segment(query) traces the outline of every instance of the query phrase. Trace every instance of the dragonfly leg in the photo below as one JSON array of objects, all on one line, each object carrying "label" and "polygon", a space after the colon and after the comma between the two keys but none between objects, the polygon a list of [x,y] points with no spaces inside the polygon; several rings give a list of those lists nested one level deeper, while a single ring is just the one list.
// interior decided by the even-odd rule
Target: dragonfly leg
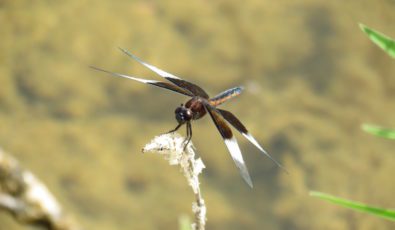
[{"label": "dragonfly leg", "polygon": [[190,122],[187,122],[187,127],[186,125],[187,132],[187,136],[184,141],[185,145],[184,143],[184,152],[192,137],[192,127]]},{"label": "dragonfly leg", "polygon": [[167,134],[172,133],[178,130],[182,125],[181,123],[179,124],[173,129],[165,133],[162,134]]}]

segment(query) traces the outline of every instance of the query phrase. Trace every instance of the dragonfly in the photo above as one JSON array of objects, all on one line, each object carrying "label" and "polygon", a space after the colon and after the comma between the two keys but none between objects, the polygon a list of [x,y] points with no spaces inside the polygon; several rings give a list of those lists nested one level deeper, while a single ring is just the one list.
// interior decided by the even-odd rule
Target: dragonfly
[{"label": "dragonfly", "polygon": [[252,188],[253,184],[237,141],[230,128],[229,124],[235,128],[239,132],[261,152],[278,166],[286,172],[286,169],[267,152],[263,148],[251,134],[238,118],[232,112],[218,108],[218,106],[241,94],[243,87],[236,87],[226,90],[211,98],[204,89],[193,83],[180,78],[148,63],[139,58],[125,49],[119,48],[125,54],[166,80],[166,82],[162,81],[150,80],[145,79],[113,72],[92,66],[93,69],[118,77],[125,78],[166,89],[189,97],[190,98],[186,103],[181,105],[175,109],[175,118],[178,123],[176,127],[167,133],[175,132],[184,125],[186,125],[186,130],[185,147],[192,138],[192,121],[200,119],[208,113],[222,137],[227,148],[244,181]]}]

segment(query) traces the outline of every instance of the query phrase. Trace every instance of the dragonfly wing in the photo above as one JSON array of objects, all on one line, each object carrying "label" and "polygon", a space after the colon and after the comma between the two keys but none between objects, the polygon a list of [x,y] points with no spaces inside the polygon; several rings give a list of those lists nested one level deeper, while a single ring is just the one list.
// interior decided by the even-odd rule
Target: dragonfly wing
[{"label": "dragonfly wing", "polygon": [[199,96],[208,99],[209,97],[207,93],[201,88],[195,84],[192,83],[182,79],[174,75],[145,62],[136,56],[124,49],[120,48],[119,49],[127,55],[135,60],[147,68],[156,73],[160,76],[168,80],[179,87],[185,89],[185,90],[190,92],[195,96]]},{"label": "dragonfly wing", "polygon": [[241,175],[246,182],[250,187],[254,187],[253,186],[248,170],[244,161],[238,144],[236,139],[232,133],[231,129],[230,128],[227,124],[223,117],[221,116],[220,112],[211,106],[206,104],[206,108],[210,115],[213,121],[224,140],[225,143],[231,156],[239,170]]},{"label": "dragonfly wing", "polygon": [[148,80],[135,77],[121,74],[112,72],[95,67],[90,67],[98,71],[104,72],[112,75],[118,77],[126,78],[129,79],[156,86],[170,90],[184,95],[191,96],[191,97],[194,96],[191,92],[185,90],[173,84],[167,83],[168,82],[163,82],[152,80]]},{"label": "dragonfly wing", "polygon": [[255,146],[266,156],[274,162],[277,166],[281,168],[287,172],[287,170],[278,162],[268,153],[263,148],[256,140],[248,131],[246,128],[237,117],[230,112],[225,110],[217,109],[225,119],[227,121],[235,128],[249,141]]}]

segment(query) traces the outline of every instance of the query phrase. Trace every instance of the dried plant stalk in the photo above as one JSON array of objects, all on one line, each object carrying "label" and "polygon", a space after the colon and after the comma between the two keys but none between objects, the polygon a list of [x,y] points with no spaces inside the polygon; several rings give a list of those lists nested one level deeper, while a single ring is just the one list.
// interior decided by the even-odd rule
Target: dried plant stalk
[{"label": "dried plant stalk", "polygon": [[195,230],[204,230],[206,221],[206,208],[204,200],[201,194],[199,181],[198,176],[202,171],[205,167],[200,157],[195,159],[195,149],[191,141],[184,149],[184,142],[185,138],[176,133],[170,133],[168,134],[164,134],[156,137],[148,144],[143,148],[142,152],[152,152],[157,153],[163,156],[167,161],[168,159],[170,165],[179,165],[182,172],[186,178],[190,186],[191,186],[196,199],[196,201],[192,203],[192,210],[195,216],[195,223],[192,224],[192,228]]},{"label": "dried plant stalk", "polygon": [[44,184],[40,181],[30,172],[21,168],[17,160],[0,149],[0,209],[3,209],[11,213],[19,222],[43,227],[49,230],[81,230],[75,223],[65,216],[59,204]]}]

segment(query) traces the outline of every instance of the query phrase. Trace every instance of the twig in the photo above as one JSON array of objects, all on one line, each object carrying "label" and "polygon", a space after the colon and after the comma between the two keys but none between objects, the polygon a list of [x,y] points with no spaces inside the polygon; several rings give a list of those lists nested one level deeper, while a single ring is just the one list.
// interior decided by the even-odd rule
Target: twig
[{"label": "twig", "polygon": [[192,210],[195,215],[195,223],[192,224],[192,228],[195,230],[204,230],[206,221],[206,206],[201,194],[199,181],[198,176],[202,171],[205,166],[200,158],[195,159],[195,153],[194,148],[191,141],[184,149],[184,141],[185,139],[178,134],[174,133],[169,133],[171,134],[166,134],[155,137],[151,142],[144,147],[142,151],[144,152],[152,152],[157,153],[164,156],[166,160],[168,160],[170,165],[180,165],[181,170],[186,178],[194,193],[196,201],[192,203]]},{"label": "twig", "polygon": [[11,156],[0,149],[0,210],[3,209],[9,212],[20,222],[28,224],[42,226],[49,230],[81,230],[75,223],[65,216],[59,204],[43,183],[36,178],[32,173],[26,170],[22,169],[16,159]]}]

